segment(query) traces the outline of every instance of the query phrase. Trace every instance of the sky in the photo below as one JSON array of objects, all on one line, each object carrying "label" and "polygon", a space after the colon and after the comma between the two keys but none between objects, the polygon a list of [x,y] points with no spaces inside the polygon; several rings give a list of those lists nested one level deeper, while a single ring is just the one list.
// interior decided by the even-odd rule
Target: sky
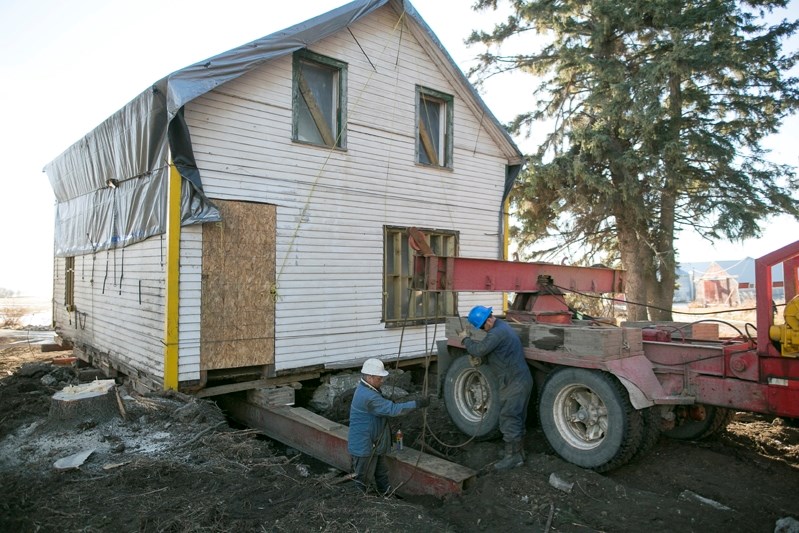
[{"label": "sky", "polygon": [[[42,167],[157,80],[181,68],[338,7],[346,0],[303,0],[286,4],[265,0],[227,0],[221,3],[199,0],[0,0],[0,165],[0,287],[47,299],[51,296],[54,196]],[[489,29],[503,14],[471,11],[472,0],[411,0],[413,4],[463,70],[467,70],[480,48],[464,46],[463,41],[473,29]],[[677,244],[680,262],[757,257],[799,239],[799,223],[779,216],[763,225],[763,239],[741,243],[711,243],[683,233]],[[482,89],[483,99],[501,122],[508,122],[531,101],[533,79],[521,75],[493,79]],[[799,165],[796,142],[799,137],[799,119],[792,117],[779,134],[766,141],[776,162]],[[515,139],[523,151],[533,151],[536,135]],[[799,8],[793,5],[785,16],[799,16]]]}]

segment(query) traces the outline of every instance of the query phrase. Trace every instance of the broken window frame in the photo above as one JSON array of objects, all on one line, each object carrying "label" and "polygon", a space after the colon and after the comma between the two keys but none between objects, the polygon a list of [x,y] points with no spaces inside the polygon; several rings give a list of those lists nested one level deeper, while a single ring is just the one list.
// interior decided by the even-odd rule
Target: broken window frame
[{"label": "broken window frame", "polygon": [[[292,140],[300,143],[342,149],[346,148],[346,112],[347,64],[343,62],[305,50],[300,50],[293,54]],[[325,106],[318,100],[318,92],[308,83],[313,83],[306,75],[305,66],[309,69],[314,69],[319,73],[328,73],[333,94],[330,95],[329,109],[325,113]],[[316,132],[308,132],[302,125],[305,116],[316,128]]]},{"label": "broken window frame", "polygon": [[[383,321],[387,328],[424,324],[443,323],[447,316],[457,316],[457,294],[451,291],[431,292],[410,290],[413,273],[413,252],[408,243],[407,227],[393,226],[384,226],[384,273],[383,296]],[[434,253],[441,256],[458,257],[459,231],[420,228]],[[411,293],[415,305],[409,305]]]},{"label": "broken window frame", "polygon": [[[452,168],[454,99],[451,95],[416,85],[416,162],[422,165],[445,168]],[[429,116],[424,120],[427,113],[431,106],[438,106],[438,122],[435,132]]]}]

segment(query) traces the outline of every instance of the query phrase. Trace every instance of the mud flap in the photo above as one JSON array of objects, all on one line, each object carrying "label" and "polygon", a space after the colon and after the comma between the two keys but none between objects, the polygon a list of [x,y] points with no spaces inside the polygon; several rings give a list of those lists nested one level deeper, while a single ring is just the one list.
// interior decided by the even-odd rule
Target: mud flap
[{"label": "mud flap", "polygon": [[454,358],[454,356],[450,353],[447,339],[436,341],[438,371],[436,387],[436,394],[438,398],[442,397],[445,378],[448,370]]}]

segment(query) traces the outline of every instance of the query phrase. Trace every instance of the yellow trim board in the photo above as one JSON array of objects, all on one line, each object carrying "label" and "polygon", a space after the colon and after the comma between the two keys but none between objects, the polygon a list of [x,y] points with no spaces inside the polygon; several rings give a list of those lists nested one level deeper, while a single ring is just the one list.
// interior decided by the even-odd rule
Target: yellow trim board
[{"label": "yellow trim board", "polygon": [[180,268],[180,221],[181,177],[174,164],[169,165],[166,235],[165,296],[164,341],[164,390],[177,390],[178,384],[179,294]]}]

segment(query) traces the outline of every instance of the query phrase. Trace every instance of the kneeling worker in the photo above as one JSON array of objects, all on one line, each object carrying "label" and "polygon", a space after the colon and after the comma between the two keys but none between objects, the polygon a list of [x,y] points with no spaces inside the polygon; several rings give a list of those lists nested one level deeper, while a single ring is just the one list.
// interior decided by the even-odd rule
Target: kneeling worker
[{"label": "kneeling worker", "polygon": [[484,330],[488,335],[480,342],[470,339],[467,331],[460,332],[459,336],[468,353],[473,366],[477,366],[485,360],[498,377],[500,409],[499,427],[505,443],[505,457],[494,465],[496,470],[503,470],[523,465],[523,440],[526,429],[526,416],[533,383],[530,371],[526,361],[519,336],[506,322],[493,316],[491,307],[475,306],[468,315],[468,320],[475,328]]},{"label": "kneeling worker", "polygon": [[392,491],[388,476],[388,469],[384,455],[390,451],[391,436],[387,418],[404,415],[418,408],[423,408],[429,406],[429,400],[425,398],[408,402],[396,403],[383,397],[380,391],[384,378],[388,373],[379,359],[371,358],[364,362],[361,372],[362,376],[353,396],[350,412],[348,443],[348,451],[351,456],[354,479],[361,490],[366,492],[370,481],[374,478],[376,488],[381,495],[389,495]]}]

